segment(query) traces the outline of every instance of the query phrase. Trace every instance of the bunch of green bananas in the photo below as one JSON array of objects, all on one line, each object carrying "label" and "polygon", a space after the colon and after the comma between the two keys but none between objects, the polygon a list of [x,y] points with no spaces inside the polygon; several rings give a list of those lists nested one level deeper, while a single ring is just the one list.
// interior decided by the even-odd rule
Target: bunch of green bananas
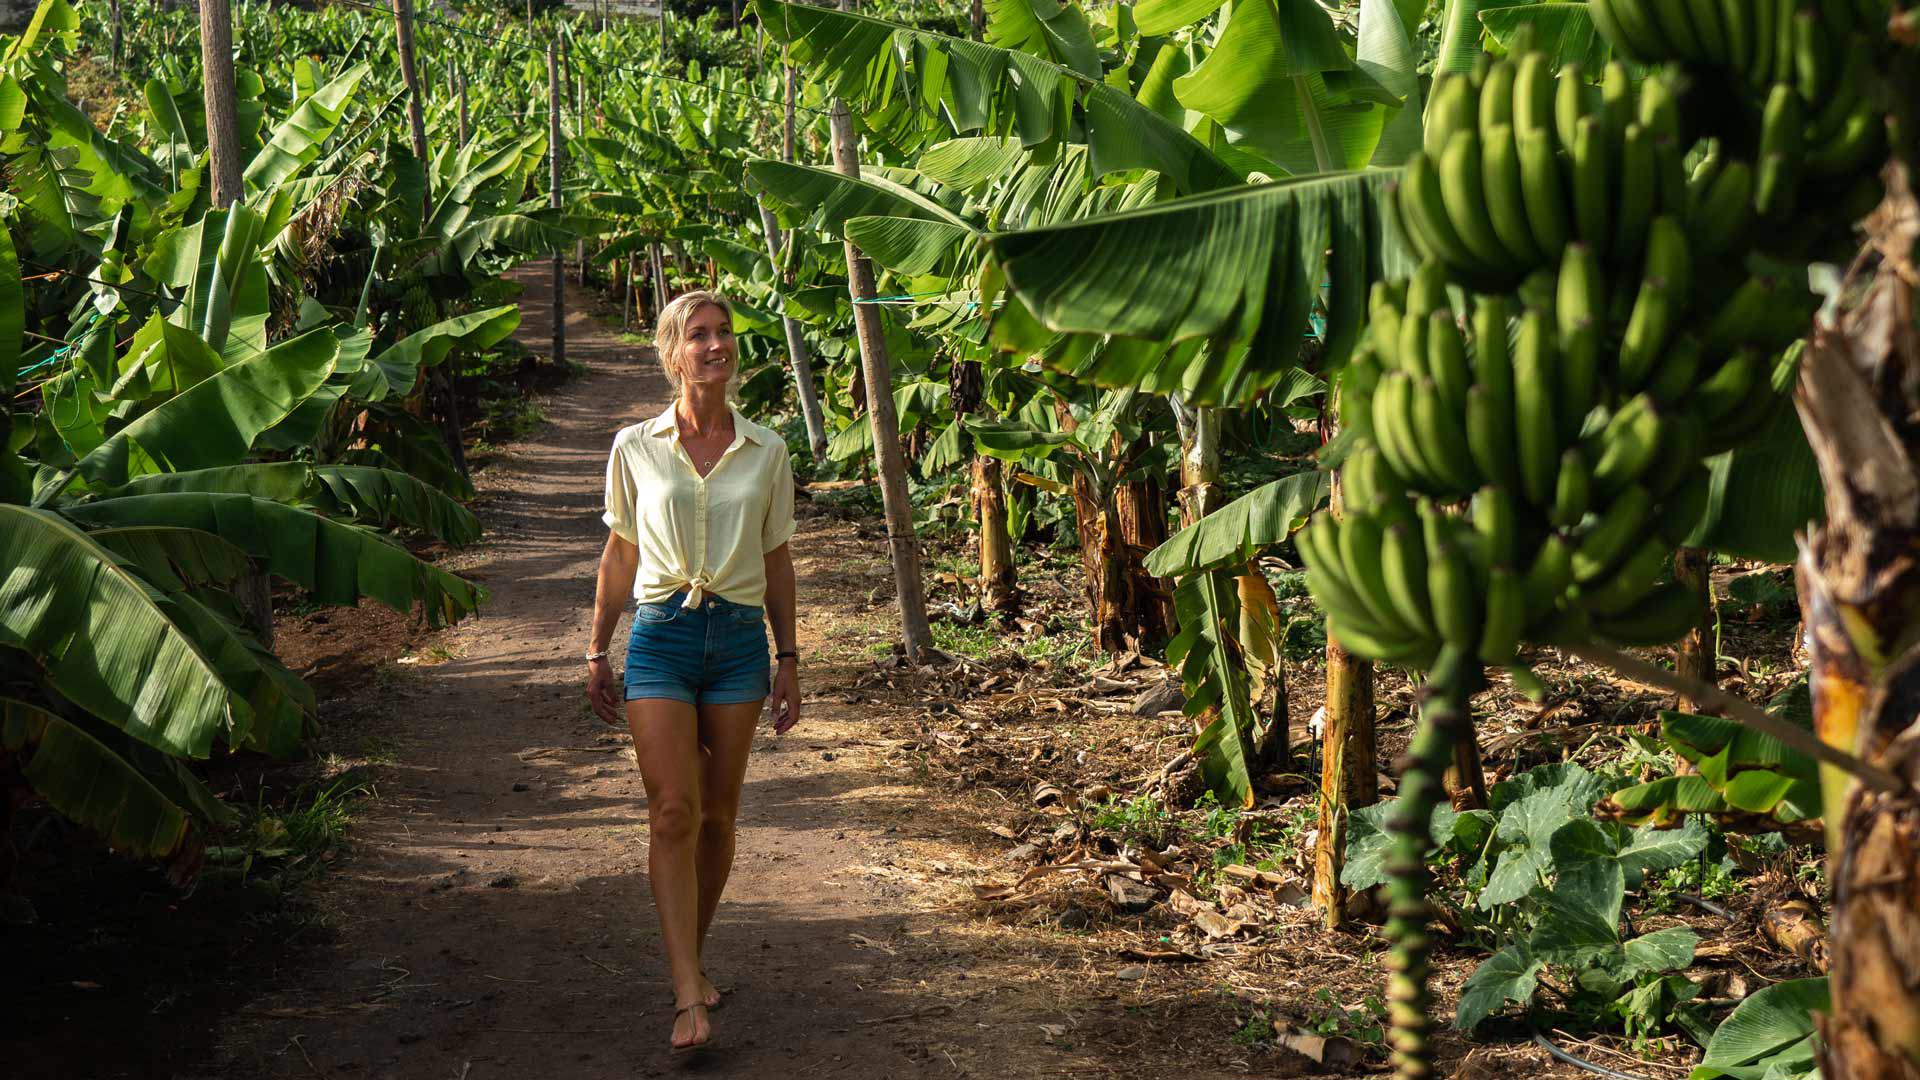
[{"label": "bunch of green bananas", "polygon": [[[1886,150],[1884,91],[1875,79],[1876,57],[1886,42],[1890,9],[1886,0],[1835,0],[1816,9],[1798,9],[1794,0],[1594,0],[1588,11],[1621,54],[1642,62],[1677,60],[1693,88],[1687,119],[1691,128],[1739,148],[1738,158],[1751,158],[1751,175],[1715,147],[1695,172],[1696,192],[1709,181],[1732,192],[1750,185],[1753,211],[1768,223],[1801,225],[1807,210],[1817,219],[1780,235],[1759,237],[1765,247],[1798,251],[1837,225],[1841,231],[1877,201],[1879,186],[1869,174]],[[1697,233],[1707,235],[1726,222],[1703,222]]]},{"label": "bunch of green bananas", "polygon": [[[1504,289],[1539,267],[1551,267],[1569,242],[1583,243],[1604,259],[1630,265],[1637,260],[1649,222],[1659,214],[1684,214],[1689,203],[1677,97],[1664,79],[1651,77],[1637,93],[1625,64],[1610,63],[1599,87],[1588,82],[1577,64],[1554,76],[1544,53],[1527,52],[1498,60],[1484,59],[1471,74],[1442,75],[1434,87],[1422,149],[1407,162],[1401,203],[1402,227],[1421,257],[1443,263],[1449,272],[1476,284]],[[1731,186],[1711,201],[1716,206],[1736,194]]]},{"label": "bunch of green bananas", "polygon": [[1853,40],[1884,39],[1891,11],[1888,0],[1829,0],[1815,9],[1800,7],[1799,0],[1593,0],[1587,7],[1595,24],[1620,55],[1646,64],[1670,59],[1689,65],[1718,68],[1743,80],[1751,89],[1764,91],[1770,84],[1799,81],[1807,101],[1824,100],[1824,91],[1839,74]]},{"label": "bunch of green bananas", "polygon": [[[1614,301],[1595,252],[1580,242],[1567,245],[1558,268],[1530,274],[1516,295],[1460,293],[1467,310],[1455,314],[1446,267],[1429,260],[1405,283],[1379,283],[1373,291],[1368,335],[1343,379],[1343,423],[1366,438],[1341,469],[1347,511],[1341,521],[1322,515],[1297,542],[1333,635],[1362,656],[1419,667],[1431,663],[1445,643],[1471,649],[1486,663],[1510,663],[1519,639],[1551,640],[1597,632],[1620,643],[1657,643],[1682,633],[1695,612],[1684,590],[1659,586],[1668,558],[1700,516],[1710,489],[1703,458],[1736,444],[1764,421],[1780,400],[1771,356],[1809,316],[1810,298],[1794,302],[1776,277],[1753,275],[1712,308],[1695,310],[1693,243],[1675,217],[1661,214],[1648,224],[1640,277]],[[1448,507],[1472,500],[1464,515]]]}]

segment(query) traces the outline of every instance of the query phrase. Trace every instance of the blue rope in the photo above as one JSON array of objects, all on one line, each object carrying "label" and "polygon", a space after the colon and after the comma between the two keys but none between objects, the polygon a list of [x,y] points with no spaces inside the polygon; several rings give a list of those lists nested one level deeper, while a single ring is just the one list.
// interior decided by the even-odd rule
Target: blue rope
[{"label": "blue rope", "polygon": [[27,375],[36,370],[58,363],[70,353],[84,343],[87,334],[91,332],[100,317],[97,307],[90,312],[88,320],[82,327],[79,339],[62,346],[46,358],[17,371],[16,379]]}]

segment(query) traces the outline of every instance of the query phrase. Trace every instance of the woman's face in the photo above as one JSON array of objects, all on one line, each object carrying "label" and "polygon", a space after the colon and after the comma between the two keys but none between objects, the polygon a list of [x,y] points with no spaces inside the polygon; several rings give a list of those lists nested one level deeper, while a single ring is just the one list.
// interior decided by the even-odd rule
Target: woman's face
[{"label": "woman's face", "polygon": [[737,361],[736,342],[729,316],[715,304],[703,304],[689,316],[680,349],[678,364],[683,383],[697,383],[725,385],[734,374]]}]

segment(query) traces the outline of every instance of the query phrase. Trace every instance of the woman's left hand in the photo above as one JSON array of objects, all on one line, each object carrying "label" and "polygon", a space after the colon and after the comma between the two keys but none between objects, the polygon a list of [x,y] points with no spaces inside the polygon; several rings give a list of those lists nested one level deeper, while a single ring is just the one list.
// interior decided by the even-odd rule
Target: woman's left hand
[{"label": "woman's left hand", "polygon": [[782,736],[798,722],[801,702],[797,676],[797,663],[791,660],[784,660],[778,664],[773,680],[770,698],[770,708],[774,721],[774,733]]}]

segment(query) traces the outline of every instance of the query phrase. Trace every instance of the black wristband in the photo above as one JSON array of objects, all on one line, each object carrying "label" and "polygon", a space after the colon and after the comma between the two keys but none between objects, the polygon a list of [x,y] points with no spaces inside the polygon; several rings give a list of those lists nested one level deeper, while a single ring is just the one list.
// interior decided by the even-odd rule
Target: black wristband
[{"label": "black wristband", "polygon": [[797,651],[787,650],[784,650],[775,652],[774,657],[776,661],[789,658],[797,660],[798,656]]}]

